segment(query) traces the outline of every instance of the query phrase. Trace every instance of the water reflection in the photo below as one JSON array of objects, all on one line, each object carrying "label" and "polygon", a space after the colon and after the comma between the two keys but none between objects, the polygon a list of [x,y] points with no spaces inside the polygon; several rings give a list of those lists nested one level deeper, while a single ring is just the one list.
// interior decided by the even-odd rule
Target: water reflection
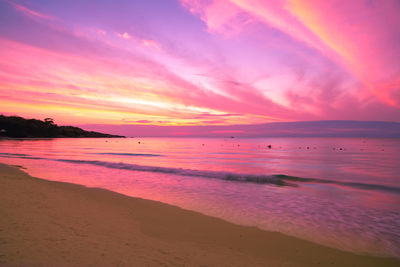
[{"label": "water reflection", "polygon": [[[394,139],[317,138],[220,139],[204,138],[145,138],[140,139],[62,139],[40,140],[0,140],[0,162],[25,166],[32,175],[48,179],[82,184],[91,187],[101,187],[128,195],[161,201],[238,223],[257,226],[264,229],[282,232],[345,249],[400,256],[400,194],[379,190],[364,189],[339,183],[364,183],[400,187],[400,140]],[[96,161],[160,167],[253,174],[283,174],[336,181],[329,184],[318,182],[298,183],[299,187],[294,188],[250,183],[243,183],[199,177],[152,172],[144,172],[102,167],[96,165],[57,161],[64,159],[79,161]],[[41,159],[25,159],[24,154]]]}]

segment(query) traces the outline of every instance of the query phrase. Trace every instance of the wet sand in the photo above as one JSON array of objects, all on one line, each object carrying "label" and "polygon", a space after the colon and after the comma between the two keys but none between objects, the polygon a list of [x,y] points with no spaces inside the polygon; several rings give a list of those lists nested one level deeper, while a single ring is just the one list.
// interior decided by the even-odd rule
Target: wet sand
[{"label": "wet sand", "polygon": [[129,197],[106,190],[59,182],[54,182],[32,177],[17,168],[0,164],[0,266],[400,266],[400,260],[359,255],[330,248],[278,233],[263,231],[253,227],[238,226],[225,221],[158,202]]}]

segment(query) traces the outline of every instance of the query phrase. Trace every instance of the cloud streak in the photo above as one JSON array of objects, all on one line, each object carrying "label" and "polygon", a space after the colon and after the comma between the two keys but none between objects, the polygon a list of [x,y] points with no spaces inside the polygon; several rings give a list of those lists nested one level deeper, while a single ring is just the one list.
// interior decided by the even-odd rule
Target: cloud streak
[{"label": "cloud streak", "polygon": [[275,0],[271,1],[251,0],[190,0],[154,2],[118,1],[112,5],[105,1],[99,1],[94,5],[73,0],[66,2],[45,0],[40,2],[0,2],[0,12],[3,22],[0,26],[0,89],[2,113],[28,116],[53,117],[60,123],[86,123],[180,125],[216,125],[249,124],[280,121],[335,119],[388,120],[400,121],[400,109],[399,18],[400,7],[397,1],[349,1],[338,4],[334,1]]}]

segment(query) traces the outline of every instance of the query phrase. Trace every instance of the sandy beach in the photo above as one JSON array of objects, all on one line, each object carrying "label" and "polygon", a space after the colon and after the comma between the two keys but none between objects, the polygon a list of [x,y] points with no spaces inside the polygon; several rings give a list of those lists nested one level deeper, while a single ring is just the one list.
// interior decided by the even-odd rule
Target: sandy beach
[{"label": "sandy beach", "polygon": [[263,231],[253,227],[238,226],[218,219],[158,202],[129,197],[106,190],[59,182],[54,182],[32,177],[15,167],[0,164],[0,266],[399,266],[400,260],[358,255],[330,248],[278,233]]}]

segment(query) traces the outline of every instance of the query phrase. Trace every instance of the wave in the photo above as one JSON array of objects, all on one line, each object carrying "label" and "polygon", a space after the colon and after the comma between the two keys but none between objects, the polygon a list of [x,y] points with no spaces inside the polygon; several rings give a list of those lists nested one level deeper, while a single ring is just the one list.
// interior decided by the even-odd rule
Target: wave
[{"label": "wave", "polygon": [[[154,172],[187,176],[191,176],[209,178],[213,178],[232,181],[246,182],[250,182],[264,184],[273,184],[282,186],[285,185],[294,185],[284,181],[275,175],[262,175],[246,174],[242,174],[227,172],[215,171],[197,170],[180,168],[153,166],[139,165],[135,164],[119,163],[103,161],[91,160],[58,159],[46,158],[33,157],[28,155],[14,155],[14,157],[28,159],[37,159],[48,160],[78,164],[89,164],[109,168],[130,170],[137,171]],[[13,156],[8,153],[0,153],[0,157]]]},{"label": "wave", "polygon": [[163,155],[157,154],[153,154],[137,153],[119,153],[109,152],[105,152],[103,153],[89,153],[89,154],[106,155],[111,155],[128,156],[141,156],[154,157],[158,157]]},{"label": "wave", "polygon": [[14,153],[0,153],[0,156],[30,156],[26,154]]},{"label": "wave", "polygon": [[352,182],[311,178],[306,178],[281,174],[273,174],[269,175],[261,174],[243,174],[230,172],[218,171],[197,170],[191,169],[143,165],[111,162],[106,161],[88,160],[60,159],[36,157],[24,154],[12,153],[0,153],[0,157],[10,157],[28,159],[48,160],[78,164],[87,164],[105,167],[108,168],[129,170],[136,171],[152,172],[190,176],[208,178],[212,178],[231,181],[244,182],[249,182],[261,184],[271,184],[281,186],[292,186],[296,187],[303,183],[309,183],[328,184],[344,186],[368,190],[381,190],[400,194],[400,187],[377,184],[371,184]]},{"label": "wave", "polygon": [[354,182],[350,182],[333,180],[322,179],[312,178],[306,178],[293,176],[289,176],[280,174],[276,176],[284,180],[287,180],[295,182],[311,183],[330,184],[339,185],[357,188],[363,189],[374,190],[380,190],[387,191],[395,193],[400,193],[400,188],[392,186],[376,184],[370,184]]},{"label": "wave", "polygon": [[242,174],[228,172],[214,171],[198,170],[179,168],[153,166],[139,165],[135,164],[119,163],[100,161],[81,160],[61,159],[55,159],[55,160],[63,162],[82,164],[88,164],[106,167],[109,168],[121,169],[137,171],[156,172],[161,173],[174,174],[186,176],[192,176],[208,178],[213,178],[225,180],[238,181],[244,182],[265,183],[280,185],[290,185],[278,177],[274,175],[264,175]]}]

